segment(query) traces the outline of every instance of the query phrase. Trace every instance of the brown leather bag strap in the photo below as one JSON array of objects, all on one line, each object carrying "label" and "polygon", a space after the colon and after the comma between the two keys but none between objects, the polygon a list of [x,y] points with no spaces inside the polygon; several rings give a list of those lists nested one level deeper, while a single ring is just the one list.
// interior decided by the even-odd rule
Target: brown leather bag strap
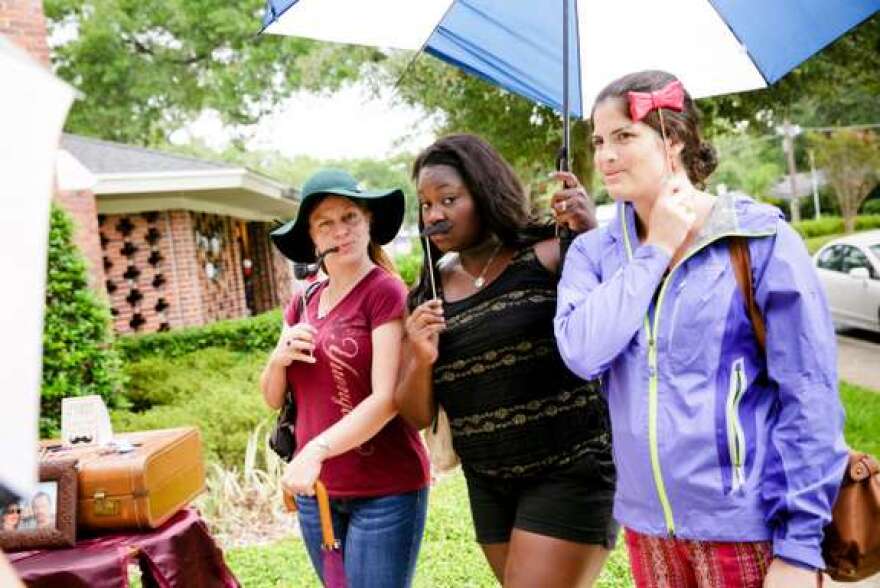
[{"label": "brown leather bag strap", "polygon": [[329,499],[326,488],[319,479],[315,484],[315,491],[318,504],[322,533],[322,546],[325,550],[338,549],[339,546],[335,538],[332,521]]},{"label": "brown leather bag strap", "polygon": [[747,310],[757,340],[762,352],[766,352],[766,330],[764,321],[755,299],[752,278],[750,253],[747,240],[742,237],[730,237],[729,242],[729,247],[732,266],[738,285],[746,303]]}]

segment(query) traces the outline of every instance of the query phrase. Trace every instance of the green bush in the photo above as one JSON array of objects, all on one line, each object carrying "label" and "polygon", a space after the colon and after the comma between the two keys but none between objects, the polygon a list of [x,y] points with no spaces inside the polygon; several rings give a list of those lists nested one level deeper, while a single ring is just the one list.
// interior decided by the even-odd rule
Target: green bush
[{"label": "green bush", "polygon": [[865,201],[860,210],[860,214],[865,215],[880,215],[880,198],[876,198]]},{"label": "green bush", "polygon": [[272,417],[273,413],[265,404],[259,389],[259,376],[267,355],[263,352],[239,352],[221,348],[212,348],[174,357],[149,357],[128,364],[126,368],[130,381],[128,393],[134,406],[141,408],[143,412],[115,410],[111,413],[114,431],[135,431],[186,426],[196,426],[201,430],[207,459],[231,467],[242,463],[248,436],[260,422]]},{"label": "green bush", "polygon": [[396,267],[402,278],[409,288],[412,288],[416,283],[419,277],[422,267],[422,263],[423,257],[421,249],[416,243],[410,254],[396,257],[394,261]]},{"label": "green bush", "polygon": [[169,332],[118,337],[116,345],[119,351],[127,360],[132,361],[149,356],[176,357],[210,347],[222,347],[236,351],[267,351],[273,348],[279,336],[282,319],[280,310],[274,310],[257,316],[216,322],[209,325],[182,329]]},{"label": "green bush", "polygon": [[112,346],[111,316],[107,304],[89,286],[86,262],[74,244],[72,238],[74,227],[73,222],[64,210],[53,203],[51,211],[47,266],[46,305],[44,318],[40,432],[43,437],[56,436],[60,425],[61,399],[69,396],[100,395],[110,407],[122,406],[123,398],[120,394],[125,382],[119,356]]},{"label": "green bush", "polygon": [[[793,227],[800,233],[803,238],[811,238],[834,234],[843,233],[844,229],[843,219],[840,217],[824,217],[818,220],[807,220],[794,224]],[[880,215],[861,215],[856,218],[856,231],[861,231],[880,228]]]}]

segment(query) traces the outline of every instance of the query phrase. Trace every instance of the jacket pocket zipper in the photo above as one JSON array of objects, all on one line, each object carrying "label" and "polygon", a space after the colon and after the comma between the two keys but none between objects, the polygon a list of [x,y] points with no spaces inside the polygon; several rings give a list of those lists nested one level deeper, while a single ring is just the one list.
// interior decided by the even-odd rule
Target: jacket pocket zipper
[{"label": "jacket pocket zipper", "polygon": [[739,358],[731,365],[730,380],[726,411],[728,449],[731,466],[731,492],[737,492],[745,483],[745,470],[744,466],[746,446],[744,432],[739,417],[739,406],[746,389],[746,378],[743,358]]}]

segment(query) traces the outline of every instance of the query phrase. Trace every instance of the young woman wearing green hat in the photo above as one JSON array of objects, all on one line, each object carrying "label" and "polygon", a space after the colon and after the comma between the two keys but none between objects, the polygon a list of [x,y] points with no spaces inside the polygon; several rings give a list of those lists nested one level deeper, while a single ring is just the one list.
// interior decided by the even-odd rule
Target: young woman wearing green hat
[{"label": "young woman wearing green hat", "polygon": [[351,176],[339,170],[322,170],[305,183],[297,218],[271,233],[278,250],[295,262],[313,262],[324,252],[323,266],[328,278],[315,288],[302,309],[304,299],[297,294],[285,310],[285,327],[260,379],[264,397],[271,408],[281,408],[289,386],[297,408],[295,431],[298,451],[286,468],[281,485],[296,498],[304,540],[317,574],[323,578],[320,523],[313,487],[319,476],[330,496],[335,532],[341,544],[348,586],[395,587],[411,585],[425,521],[429,475],[427,457],[417,431],[397,416],[393,400],[401,347],[406,289],[380,247],[396,235],[404,215],[404,196],[400,190],[372,192],[361,190]]},{"label": "young woman wearing green hat", "polygon": [[[421,208],[420,226],[429,228],[432,265],[424,264],[420,283],[410,294],[405,363],[395,396],[401,415],[418,427],[429,426],[442,406],[448,416],[454,449],[458,452],[466,479],[477,539],[497,578],[504,586],[585,586],[593,583],[615,541],[617,529],[611,515],[615,472],[611,457],[607,407],[596,383],[581,380],[566,368],[556,348],[553,331],[560,252],[554,224],[539,224],[529,213],[528,200],[514,171],[490,145],[474,135],[453,135],[437,141],[418,156],[413,167]],[[552,197],[558,221],[579,232],[595,225],[588,200],[582,189],[563,189]],[[555,178],[574,186],[574,176],[560,173]]]}]

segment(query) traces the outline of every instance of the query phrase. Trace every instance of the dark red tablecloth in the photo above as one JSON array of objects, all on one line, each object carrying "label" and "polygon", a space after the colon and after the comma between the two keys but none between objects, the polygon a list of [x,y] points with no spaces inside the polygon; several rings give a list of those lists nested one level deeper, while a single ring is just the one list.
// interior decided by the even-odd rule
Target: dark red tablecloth
[{"label": "dark red tablecloth", "polygon": [[131,563],[139,563],[143,573],[142,581],[144,588],[239,588],[239,583],[226,565],[221,551],[214,542],[196,509],[186,509],[179,512],[161,527],[151,531],[107,534],[79,541],[73,548],[16,552],[7,554],[16,571],[29,588],[125,588],[129,587],[127,567]]}]

